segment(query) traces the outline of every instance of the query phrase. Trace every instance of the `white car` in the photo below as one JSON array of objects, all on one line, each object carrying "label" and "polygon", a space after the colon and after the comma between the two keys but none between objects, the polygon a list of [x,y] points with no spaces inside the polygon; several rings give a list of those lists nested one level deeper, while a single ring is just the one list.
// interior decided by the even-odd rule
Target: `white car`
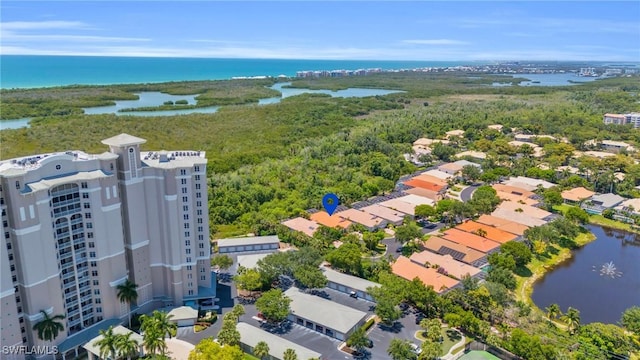
[{"label": "white car", "polygon": [[419,354],[423,351],[422,350],[421,347],[414,343],[412,343],[410,344],[412,349],[414,353]]}]

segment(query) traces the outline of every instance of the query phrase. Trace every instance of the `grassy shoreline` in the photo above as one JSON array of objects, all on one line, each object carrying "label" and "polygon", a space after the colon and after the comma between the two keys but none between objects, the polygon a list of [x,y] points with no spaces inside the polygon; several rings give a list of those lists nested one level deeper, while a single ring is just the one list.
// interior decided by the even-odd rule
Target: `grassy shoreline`
[{"label": "grassy shoreline", "polygon": [[[572,257],[572,249],[564,248],[555,247],[558,249],[558,253],[547,259],[543,260],[535,257],[527,267],[531,272],[530,276],[524,277],[516,275],[517,285],[515,292],[517,300],[522,301],[532,306],[533,309],[543,310],[537,307],[531,298],[534,283],[548,272],[564,261]],[[581,247],[591,242],[596,239],[595,234],[588,232],[579,235],[575,240],[578,247]]]}]

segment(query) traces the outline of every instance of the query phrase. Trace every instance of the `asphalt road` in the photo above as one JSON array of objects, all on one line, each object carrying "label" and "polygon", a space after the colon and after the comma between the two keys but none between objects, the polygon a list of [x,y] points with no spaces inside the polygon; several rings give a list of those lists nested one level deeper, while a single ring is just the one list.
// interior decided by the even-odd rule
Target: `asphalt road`
[{"label": "asphalt road", "polygon": [[464,188],[460,193],[460,197],[463,202],[467,202],[470,200],[471,200],[473,192],[478,188],[478,185],[471,185],[471,186]]}]

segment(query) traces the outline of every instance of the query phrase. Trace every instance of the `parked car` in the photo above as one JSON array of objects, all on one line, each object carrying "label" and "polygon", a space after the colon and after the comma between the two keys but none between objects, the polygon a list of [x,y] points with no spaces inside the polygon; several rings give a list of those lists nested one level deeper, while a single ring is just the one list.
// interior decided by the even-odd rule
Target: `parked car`
[{"label": "parked car", "polygon": [[417,354],[420,354],[422,351],[421,347],[415,344],[416,343],[412,343],[410,344],[413,352]]},{"label": "parked car", "polygon": [[358,297],[357,293],[355,291],[351,291],[349,295],[351,297],[357,299]]},{"label": "parked car", "polygon": [[403,247],[398,247],[396,250],[397,253],[401,253],[403,251]]}]

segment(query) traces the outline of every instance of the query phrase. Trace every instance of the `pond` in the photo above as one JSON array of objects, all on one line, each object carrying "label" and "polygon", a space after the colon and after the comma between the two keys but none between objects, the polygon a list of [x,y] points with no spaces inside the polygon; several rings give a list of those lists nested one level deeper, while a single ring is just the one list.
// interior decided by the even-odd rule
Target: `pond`
[{"label": "pond", "polygon": [[[576,85],[581,83],[590,82],[599,79],[598,77],[582,77],[572,73],[556,73],[554,74],[515,74],[514,77],[517,77],[529,79],[529,81],[524,81],[519,83],[519,86],[557,86]],[[511,86],[511,79],[509,79],[504,82],[494,82],[491,86],[498,87]],[[499,76],[503,74],[495,74]],[[504,75],[510,77],[512,75]]]},{"label": "pond", "polygon": [[[167,101],[175,102],[180,100],[185,101],[190,105],[195,105],[197,94],[191,95],[174,95],[158,92],[141,92],[135,94],[140,98],[136,100],[116,100],[114,105],[95,107],[83,108],[85,114],[89,115],[104,114],[115,114],[121,116],[169,116],[198,113],[214,113],[219,110],[219,106],[214,106],[185,109],[174,109],[147,111],[119,111],[125,109],[160,106]],[[327,94],[333,97],[359,97],[378,96],[401,92],[404,91],[394,90],[371,89],[361,88],[350,88],[336,91],[326,90],[315,90],[299,88],[290,88],[284,87],[291,84],[289,81],[272,85],[270,88],[281,92],[281,97],[263,98],[258,101],[258,105],[265,105],[279,103],[282,99],[293,96],[309,93]],[[29,126],[30,117],[25,119],[5,120],[0,121],[0,130],[7,129],[15,129]]]},{"label": "pond", "polygon": [[596,236],[596,240],[573,252],[573,257],[556,267],[534,284],[532,299],[537,306],[543,310],[552,303],[557,303],[564,313],[570,305],[580,311],[582,323],[600,322],[607,323],[618,323],[624,310],[635,305],[640,305],[640,235],[589,224],[588,229]]}]

